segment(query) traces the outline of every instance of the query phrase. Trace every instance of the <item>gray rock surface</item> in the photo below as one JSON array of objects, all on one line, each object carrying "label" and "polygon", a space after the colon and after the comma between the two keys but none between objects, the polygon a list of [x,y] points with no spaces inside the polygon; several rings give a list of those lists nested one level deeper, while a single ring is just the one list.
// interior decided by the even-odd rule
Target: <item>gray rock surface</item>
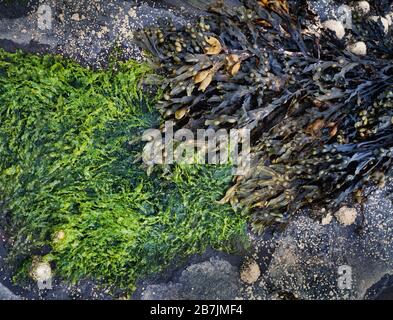
[{"label": "gray rock surface", "polygon": [[[328,225],[324,226],[305,215],[298,216],[288,227],[277,242],[272,261],[269,265],[266,280],[279,291],[289,291],[297,297],[304,299],[361,299],[365,296],[367,289],[377,282],[385,275],[393,272],[393,221],[390,216],[393,211],[391,201],[386,199],[382,190],[377,190],[369,199],[362,210],[360,206],[356,209],[361,215],[352,226],[342,226],[339,222],[334,220]],[[348,289],[341,289],[339,283],[340,278],[339,269],[346,265],[352,274],[350,279],[352,283]],[[259,246],[267,244],[263,242]]]},{"label": "gray rock surface", "polygon": [[[45,51],[55,52],[63,55],[85,64],[89,64],[98,67],[105,66],[109,51],[115,47],[119,46],[123,47],[125,58],[140,58],[141,54],[139,49],[134,40],[134,33],[139,29],[151,25],[157,24],[158,19],[169,19],[175,23],[185,23],[186,7],[174,9],[167,5],[165,1],[141,1],[101,0],[69,0],[65,1],[51,0],[40,0],[38,6],[34,6],[27,15],[13,19],[0,19],[0,40],[13,42],[16,47],[26,47],[33,43],[38,44]],[[192,14],[194,9],[188,7],[187,15]]]},{"label": "gray rock surface", "polygon": [[315,1],[311,0],[312,1],[308,1],[310,8],[318,14],[322,22],[330,19],[335,20],[339,20],[345,10],[346,8],[350,9],[346,6],[340,5],[339,3],[334,0],[319,0]]},{"label": "gray rock surface", "polygon": [[208,260],[200,263],[193,264],[185,268],[180,277],[175,283],[171,281],[167,283],[148,285],[143,291],[141,295],[141,299],[146,300],[189,299],[193,299],[214,300],[218,299],[223,300],[236,299],[241,286],[238,275],[237,268],[232,265],[227,261],[216,257],[213,257]]},{"label": "gray rock surface", "polygon": [[21,298],[14,294],[7,288],[0,283],[0,300],[18,300]]}]

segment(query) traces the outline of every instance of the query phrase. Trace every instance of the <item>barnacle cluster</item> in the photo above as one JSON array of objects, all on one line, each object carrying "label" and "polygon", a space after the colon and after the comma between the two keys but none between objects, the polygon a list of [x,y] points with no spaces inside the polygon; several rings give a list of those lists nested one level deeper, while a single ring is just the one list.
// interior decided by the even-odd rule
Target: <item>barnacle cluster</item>
[{"label": "barnacle cluster", "polygon": [[[354,11],[352,15],[352,34],[355,39],[367,41],[368,47],[379,52],[379,53],[392,54],[393,50],[393,39],[392,32],[386,32],[389,28],[387,24],[388,22],[383,15],[387,13],[386,17],[393,14],[393,3],[389,0],[371,0],[370,2],[375,11],[370,11],[365,14],[359,14],[358,12]],[[376,13],[380,14],[382,16],[375,16]]]},{"label": "barnacle cluster", "polygon": [[393,88],[392,31],[382,39],[362,37],[360,22],[353,29],[353,37],[364,40],[372,49],[367,57],[356,56],[345,49],[345,43],[319,27],[318,19],[308,10],[306,1],[297,1],[297,6],[291,7],[286,1],[254,0],[243,0],[240,7],[228,7],[221,1],[210,7],[209,14],[200,18],[196,23],[185,26],[166,25],[141,32],[139,38],[144,47],[151,53],[165,77],[158,83],[165,91],[158,107],[164,118],[173,120],[178,127],[194,129],[205,128],[245,128],[251,130],[252,144],[252,165],[247,175],[235,177],[233,187],[228,190],[224,200],[249,209],[255,230],[262,230],[266,224],[286,221],[296,210],[306,205],[318,204],[333,209],[348,196],[360,190],[373,176],[381,175],[391,166],[393,151]]}]

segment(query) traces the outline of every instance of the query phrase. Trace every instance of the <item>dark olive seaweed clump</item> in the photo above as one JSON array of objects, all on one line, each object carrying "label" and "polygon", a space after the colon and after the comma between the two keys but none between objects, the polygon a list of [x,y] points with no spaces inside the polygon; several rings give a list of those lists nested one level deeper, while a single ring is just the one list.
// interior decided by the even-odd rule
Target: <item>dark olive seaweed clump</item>
[{"label": "dark olive seaweed clump", "polygon": [[[357,22],[347,38],[340,41],[331,33],[323,30],[316,16],[308,10],[306,1],[298,1],[298,6],[291,8],[286,1],[244,0],[242,7],[230,8],[219,2],[210,8],[209,15],[200,18],[198,22],[182,27],[168,25],[142,32],[140,38],[145,48],[150,51],[165,77],[160,84],[164,90],[163,100],[158,106],[164,118],[174,120],[178,127],[194,129],[203,128],[246,128],[251,130],[252,144],[252,165],[247,175],[235,177],[233,186],[227,193],[225,200],[248,209],[251,214],[254,228],[261,231],[266,224],[285,221],[298,209],[306,205],[318,204],[333,210],[350,195],[361,190],[369,180],[383,175],[391,165],[393,152],[393,94],[392,29],[386,36],[357,31],[370,26]],[[369,49],[369,56],[356,56],[345,49],[348,38],[353,41],[365,40]]]}]

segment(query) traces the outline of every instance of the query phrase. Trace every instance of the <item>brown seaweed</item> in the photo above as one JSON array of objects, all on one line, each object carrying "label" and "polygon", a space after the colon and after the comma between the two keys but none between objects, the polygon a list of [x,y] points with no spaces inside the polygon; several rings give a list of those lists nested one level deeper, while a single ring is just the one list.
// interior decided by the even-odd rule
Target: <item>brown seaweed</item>
[{"label": "brown seaweed", "polygon": [[153,60],[166,77],[159,84],[164,91],[164,99],[157,105],[164,118],[172,120],[180,127],[194,129],[205,128],[246,128],[252,130],[252,165],[248,175],[235,177],[233,186],[223,200],[249,208],[255,230],[262,230],[266,224],[285,221],[300,208],[314,204],[334,209],[350,195],[362,189],[373,177],[386,171],[391,166],[393,151],[393,67],[391,45],[392,39],[377,33],[362,34],[359,27],[353,30],[354,38],[363,39],[371,49],[368,57],[359,57],[345,50],[345,43],[318,27],[318,20],[305,6],[290,9],[286,1],[244,0],[241,8],[226,7],[221,1],[211,7],[208,15],[185,27],[170,25],[143,31],[139,36],[142,45],[153,54]]}]

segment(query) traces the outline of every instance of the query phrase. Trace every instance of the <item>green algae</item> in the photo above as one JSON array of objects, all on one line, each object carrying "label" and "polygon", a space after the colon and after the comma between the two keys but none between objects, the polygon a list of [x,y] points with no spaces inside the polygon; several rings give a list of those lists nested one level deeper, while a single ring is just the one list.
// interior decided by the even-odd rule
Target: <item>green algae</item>
[{"label": "green algae", "polygon": [[148,99],[140,91],[139,81],[150,72],[148,66],[133,61],[117,64],[116,70],[93,71],[59,57],[12,54],[0,50],[0,181],[1,225],[10,237],[11,250],[9,262],[27,261],[35,255],[43,255],[52,263],[56,274],[74,282],[84,278],[92,278],[116,288],[133,290],[137,279],[159,271],[209,247],[233,252],[245,239],[245,221],[228,206],[216,203],[223,195],[231,181],[231,168],[224,166],[175,166],[165,175],[158,166],[151,175],[147,175],[139,162],[135,161],[142,148],[139,143],[132,143],[146,129],[159,125],[159,116],[153,110],[154,99]]}]

